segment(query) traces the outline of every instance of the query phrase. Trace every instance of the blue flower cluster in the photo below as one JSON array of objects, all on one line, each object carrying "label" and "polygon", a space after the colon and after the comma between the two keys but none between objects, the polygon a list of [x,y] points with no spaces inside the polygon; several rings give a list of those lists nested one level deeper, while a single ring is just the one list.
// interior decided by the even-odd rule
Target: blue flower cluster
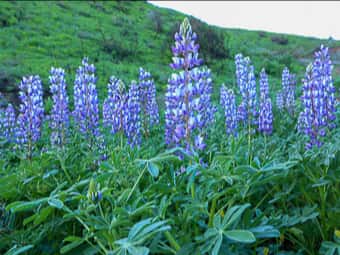
[{"label": "blue flower cluster", "polygon": [[238,119],[237,118],[237,111],[235,97],[233,90],[229,89],[224,85],[223,84],[220,90],[220,103],[224,111],[225,119],[226,132],[228,135],[232,135],[236,136],[237,134]]},{"label": "blue flower cluster", "polygon": [[272,105],[271,100],[269,96],[269,84],[267,75],[264,69],[263,68],[260,74],[260,107],[258,123],[259,127],[259,131],[263,133],[264,134],[269,135],[272,133],[273,127],[273,120]]},{"label": "blue flower cluster", "polygon": [[30,158],[32,151],[34,142],[37,142],[41,135],[41,128],[44,114],[42,82],[39,76],[30,76],[28,77],[24,77],[19,85],[19,97],[21,101],[19,110],[19,114],[17,118],[16,139],[19,144],[28,146],[28,154]]},{"label": "blue flower cluster", "polygon": [[13,142],[15,139],[16,123],[16,119],[15,110],[12,104],[8,104],[8,105],[1,113],[0,120],[1,138],[4,139],[9,142]]},{"label": "blue flower cluster", "polygon": [[182,146],[188,151],[194,148],[201,150],[205,147],[204,140],[207,124],[212,122],[214,114],[216,110],[211,102],[212,86],[211,71],[206,68],[199,68],[202,62],[198,57],[198,53],[199,45],[195,43],[197,36],[191,29],[188,19],[185,19],[181,25],[179,31],[175,35],[175,46],[171,48],[174,55],[173,62],[170,66],[175,70],[181,70],[180,72],[172,74],[168,81],[167,91],[165,97],[165,104],[166,108],[165,113],[165,140],[168,145],[173,145]]},{"label": "blue flower cluster", "polygon": [[69,101],[67,93],[65,77],[65,73],[64,69],[60,68],[56,68],[52,67],[50,73],[49,79],[50,83],[50,91],[52,95],[53,107],[51,112],[49,125],[52,130],[51,137],[51,143],[55,145],[64,145],[67,135],[69,124],[69,109],[68,107]]},{"label": "blue flower cluster", "polygon": [[296,76],[295,74],[291,74],[288,68],[286,67],[285,67],[282,72],[282,90],[280,90],[277,94],[277,99],[276,103],[278,108],[281,110],[285,109],[292,115],[294,114],[295,104],[296,83]]},{"label": "blue flower cluster", "polygon": [[144,131],[148,134],[151,127],[159,123],[159,114],[158,105],[156,99],[156,89],[155,84],[150,73],[150,72],[145,71],[144,69],[140,67],[139,72],[139,85],[141,96],[140,94],[141,108],[142,120]]},{"label": "blue flower cluster", "polygon": [[328,51],[328,48],[321,45],[320,50],[316,52],[314,62],[307,67],[305,78],[303,80],[303,93],[301,99],[303,106],[303,111],[300,113],[298,126],[299,130],[304,132],[309,138],[306,148],[309,149],[315,146],[320,147],[323,143],[322,137],[326,136],[328,130],[332,129],[335,125],[334,121],[336,117],[335,113],[336,111],[335,90],[332,79],[331,73],[333,68]]},{"label": "blue flower cluster", "polygon": [[130,147],[139,146],[141,142],[141,114],[140,93],[138,84],[134,81],[132,81],[127,95],[126,105],[124,108],[124,119],[123,123],[125,135],[126,135],[128,139],[128,143],[132,146]]},{"label": "blue flower cluster", "polygon": [[84,58],[82,61],[82,64],[77,70],[74,86],[74,110],[73,115],[76,123],[81,133],[89,137],[89,138],[96,137],[100,135],[99,128],[99,113],[98,98],[96,88],[96,83],[97,79],[95,75],[95,68],[93,64],[88,64],[88,58]]},{"label": "blue flower cluster", "polygon": [[103,122],[104,126],[109,127],[113,135],[120,131],[123,131],[123,127],[124,113],[123,113],[126,102],[125,84],[119,79],[111,75],[108,85],[108,95],[103,104]]},{"label": "blue flower cluster", "polygon": [[241,54],[237,54],[235,57],[236,73],[236,80],[242,97],[242,101],[238,108],[238,115],[239,120],[249,126],[257,124],[257,114],[258,116],[257,107],[256,79],[254,72],[254,67],[251,63],[249,57],[245,57]]}]

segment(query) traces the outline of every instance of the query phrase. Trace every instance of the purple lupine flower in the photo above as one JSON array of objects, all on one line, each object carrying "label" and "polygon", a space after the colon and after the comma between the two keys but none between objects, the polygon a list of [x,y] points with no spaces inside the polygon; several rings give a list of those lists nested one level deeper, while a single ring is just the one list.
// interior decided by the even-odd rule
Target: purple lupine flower
[{"label": "purple lupine flower", "polygon": [[269,97],[269,86],[268,77],[266,73],[264,68],[263,68],[260,73],[260,100],[265,99]]},{"label": "purple lupine flower", "polygon": [[257,111],[257,100],[256,85],[256,81],[254,71],[254,67],[251,63],[249,57],[243,57],[242,54],[238,54],[235,56],[236,74],[237,84],[238,84],[242,98],[241,107],[239,107],[239,113],[240,121],[243,117],[245,122],[248,126],[256,124],[258,112]]},{"label": "purple lupine flower", "polygon": [[307,68],[305,77],[303,80],[303,93],[301,98],[304,108],[300,115],[301,121],[305,121],[298,124],[304,128],[304,133],[309,136],[310,140],[306,145],[306,149],[310,149],[315,145],[319,147],[323,144],[320,138],[325,132],[325,128],[326,120],[324,113],[324,102],[322,92],[322,88],[318,82],[316,75],[318,75],[312,70],[314,69],[311,63]]},{"label": "purple lupine flower", "polygon": [[282,92],[284,96],[284,99],[286,99],[287,94],[288,94],[290,82],[290,73],[288,68],[286,67],[285,67],[282,72]]},{"label": "purple lupine flower", "polygon": [[273,127],[273,122],[272,105],[271,100],[270,98],[266,98],[261,103],[259,115],[259,122],[258,120],[259,127],[259,131],[266,135],[270,135],[272,133]]},{"label": "purple lupine flower", "polygon": [[158,105],[156,99],[156,88],[154,82],[150,73],[146,71],[142,68],[140,68],[139,71],[139,86],[141,95],[140,96],[141,103],[142,121],[144,128],[145,132],[149,134],[149,128],[159,123],[159,116]]},{"label": "purple lupine flower", "polygon": [[328,124],[328,128],[332,129],[335,127],[336,111],[336,107],[335,88],[333,84],[332,72],[333,68],[329,53],[328,48],[321,44],[320,50],[315,53],[315,59],[313,64],[314,70],[318,78],[318,82],[319,82],[323,92],[323,98],[325,102],[325,111]]},{"label": "purple lupine flower", "polygon": [[95,75],[95,68],[93,64],[88,64],[88,58],[84,58],[82,61],[82,64],[77,70],[74,88],[74,110],[73,115],[76,123],[81,133],[85,135],[90,135],[91,138],[96,138],[99,134],[99,110],[97,93],[96,88],[96,83],[97,79]]},{"label": "purple lupine flower", "polygon": [[123,121],[125,134],[126,135],[128,139],[128,143],[129,143],[131,147],[139,146],[141,143],[141,114],[140,97],[140,93],[138,85],[135,81],[132,81],[128,92],[126,104],[124,110],[124,123]]},{"label": "purple lupine flower", "polygon": [[209,123],[213,122],[213,117],[216,110],[211,103],[212,86],[211,73],[209,69],[205,68],[198,68],[202,61],[198,57],[198,52],[199,46],[195,42],[197,38],[196,34],[192,32],[188,19],[185,19],[181,25],[179,33],[175,33],[175,45],[172,49],[174,55],[173,62],[170,66],[175,70],[183,70],[172,75],[168,81],[167,91],[165,97],[165,120],[166,124],[165,131],[165,138],[166,144],[171,145],[184,146],[189,152],[195,145],[194,139],[196,139],[196,145],[201,148],[203,143],[204,133]]},{"label": "purple lupine flower", "polygon": [[32,152],[34,143],[37,142],[41,135],[41,130],[42,122],[44,114],[42,85],[41,80],[39,76],[30,76],[28,77],[24,77],[19,85],[19,97],[21,101],[17,123],[16,134],[17,142],[22,145],[27,145],[28,149],[28,156],[31,157]]},{"label": "purple lupine flower", "polygon": [[3,138],[9,142],[15,142],[16,121],[16,117],[14,108],[11,103],[3,110],[1,110],[0,123],[1,138]]},{"label": "purple lupine flower", "polygon": [[247,112],[245,104],[242,101],[239,106],[237,108],[237,120],[240,124],[241,123],[245,124],[247,120]]},{"label": "purple lupine flower", "polygon": [[282,93],[284,106],[290,114],[294,115],[295,101],[296,79],[296,78],[295,74],[291,74],[288,68],[286,66],[283,70],[282,75]]},{"label": "purple lupine flower", "polygon": [[273,120],[272,105],[271,100],[269,96],[269,84],[267,75],[264,69],[263,68],[260,74],[260,109],[258,123],[259,127],[259,131],[269,136],[272,132],[273,126]]},{"label": "purple lupine flower", "polygon": [[108,95],[103,104],[103,124],[111,129],[111,133],[114,134],[120,131],[123,131],[123,127],[124,113],[123,113],[126,102],[127,96],[125,92],[125,84],[119,79],[111,75],[108,87]]},{"label": "purple lupine flower", "polygon": [[306,75],[303,81],[304,84],[303,89],[303,94],[301,98],[304,108],[299,117],[300,121],[298,125],[299,130],[303,129],[304,133],[309,136],[309,141],[306,146],[306,149],[310,149],[314,146],[320,147],[323,143],[322,137],[326,136],[328,130],[334,128],[335,110],[335,101],[334,90],[331,73],[332,69],[332,66],[328,52],[328,48],[321,45],[320,51],[316,52],[314,62],[307,67]]},{"label": "purple lupine flower", "polygon": [[237,134],[237,130],[238,120],[236,104],[235,97],[233,90],[229,89],[229,91],[224,84],[221,88],[220,91],[220,102],[224,111],[225,119],[226,132],[228,135],[232,135],[236,136]]},{"label": "purple lupine flower", "polygon": [[206,146],[205,142],[204,144],[204,139],[202,135],[198,135],[197,137],[196,135],[195,142],[195,148],[197,148],[199,150],[204,150]]},{"label": "purple lupine flower", "polygon": [[65,73],[64,69],[60,68],[56,68],[52,67],[50,73],[49,79],[50,83],[50,91],[52,95],[53,105],[52,111],[51,113],[49,125],[52,130],[51,139],[51,143],[55,145],[64,145],[67,134],[69,125],[69,110],[68,105],[69,101],[67,93],[65,77]]},{"label": "purple lupine flower", "polygon": [[277,92],[276,97],[276,105],[277,107],[280,111],[284,109],[284,100],[283,96],[282,91],[278,91],[280,92]]}]

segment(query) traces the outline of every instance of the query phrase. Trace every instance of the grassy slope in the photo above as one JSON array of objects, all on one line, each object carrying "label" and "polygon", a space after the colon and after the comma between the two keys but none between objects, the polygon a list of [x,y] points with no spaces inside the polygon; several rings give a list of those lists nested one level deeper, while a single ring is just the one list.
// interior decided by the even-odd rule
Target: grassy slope
[{"label": "grassy slope", "polygon": [[[171,60],[170,46],[174,27],[183,20],[184,15],[168,9],[164,9],[142,2],[63,2],[0,2],[0,79],[0,87],[2,92],[13,91],[23,75],[38,74],[42,77],[46,89],[48,82],[48,72],[51,66],[60,66],[65,68],[69,74],[68,81],[72,85],[75,71],[83,56],[89,56],[90,60],[94,61],[97,68],[99,79],[99,95],[102,100],[106,93],[106,84],[110,75],[116,75],[128,83],[132,79],[138,79],[138,67],[142,66],[151,71],[155,78],[158,90],[163,91],[171,71],[168,65]],[[272,84],[278,88],[280,81],[280,74],[284,66],[288,65],[292,71],[298,73],[301,78],[306,64],[298,60],[308,61],[312,55],[313,50],[322,43],[335,47],[340,46],[340,42],[323,40],[287,35],[232,29],[224,29],[216,27],[209,27],[215,32],[221,33],[224,38],[224,43],[229,52],[229,57],[216,59],[206,55],[210,59],[208,63],[214,74],[215,86],[215,93],[222,82],[234,85],[234,67],[233,56],[240,52],[251,57],[258,73],[263,66],[270,72]],[[152,13],[160,15],[162,22],[162,32],[156,33]],[[272,41],[273,35],[288,39],[288,45],[280,45]],[[15,100],[15,93],[6,95],[12,95],[11,100]],[[200,23],[203,27],[207,28],[208,24]],[[201,39],[209,41],[206,37]],[[207,45],[201,45],[202,49]]]}]

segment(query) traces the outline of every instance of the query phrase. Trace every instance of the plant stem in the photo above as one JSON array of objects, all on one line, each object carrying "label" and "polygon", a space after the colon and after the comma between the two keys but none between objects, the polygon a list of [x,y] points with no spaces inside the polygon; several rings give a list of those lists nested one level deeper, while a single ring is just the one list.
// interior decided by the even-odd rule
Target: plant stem
[{"label": "plant stem", "polygon": [[146,169],[146,165],[143,170],[140,175],[139,175],[137,180],[134,185],[127,198],[126,203],[130,198],[131,196],[138,184]]},{"label": "plant stem", "polygon": [[177,253],[181,248],[180,246],[174,238],[169,231],[166,231],[164,232],[165,236],[169,242],[172,248],[174,248],[174,249]]},{"label": "plant stem", "polygon": [[213,220],[215,213],[215,211],[218,197],[217,199],[217,197],[213,199],[212,202],[211,208],[210,211],[209,218],[208,227],[212,227]]}]

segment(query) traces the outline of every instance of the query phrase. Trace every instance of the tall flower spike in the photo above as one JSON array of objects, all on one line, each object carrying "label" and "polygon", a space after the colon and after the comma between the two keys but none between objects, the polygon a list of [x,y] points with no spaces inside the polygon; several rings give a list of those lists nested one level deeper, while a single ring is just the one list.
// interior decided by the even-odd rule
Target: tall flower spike
[{"label": "tall flower spike", "polygon": [[321,44],[320,50],[315,53],[315,59],[313,64],[314,70],[315,75],[318,75],[318,82],[319,82],[323,92],[323,99],[325,103],[325,112],[327,120],[327,125],[329,129],[333,129],[335,127],[336,111],[336,107],[335,88],[333,82],[332,74],[333,66],[330,57],[329,53],[328,48]]},{"label": "tall flower spike", "polygon": [[269,135],[272,133],[273,125],[273,120],[272,105],[271,100],[269,96],[269,86],[268,77],[264,69],[263,68],[260,74],[260,109],[258,123],[259,127],[259,131],[263,133],[264,134]]},{"label": "tall flower spike", "polygon": [[42,84],[39,76],[30,76],[28,77],[23,77],[23,78],[19,86],[19,97],[21,101],[18,118],[17,119],[17,127],[16,134],[17,142],[22,145],[27,145],[28,151],[28,156],[31,157],[32,156],[33,144],[38,141],[41,135],[41,130],[42,122],[44,114]]},{"label": "tall flower spike", "polygon": [[241,118],[245,124],[247,124],[249,127],[257,123],[257,114],[258,116],[257,107],[257,102],[256,81],[254,72],[254,68],[250,61],[249,57],[245,57],[241,54],[237,54],[235,57],[236,73],[236,77],[240,92],[242,97],[242,101],[238,111],[239,113],[239,118]]},{"label": "tall flower spike", "polygon": [[52,95],[53,105],[52,111],[51,113],[49,125],[52,130],[51,139],[51,143],[54,145],[64,146],[67,135],[69,124],[69,110],[68,105],[69,101],[66,88],[65,73],[64,69],[60,68],[56,68],[52,67],[50,73],[49,79],[50,83],[50,91]]},{"label": "tall flower spike", "polygon": [[131,147],[139,146],[141,143],[141,116],[140,97],[139,99],[140,95],[138,84],[134,81],[132,81],[128,93],[126,105],[124,109],[124,128],[125,134]]},{"label": "tall flower spike", "polygon": [[16,120],[15,111],[11,103],[4,109],[0,109],[0,135],[1,139],[4,139],[9,142],[15,142],[15,136]]},{"label": "tall flower spike", "polygon": [[309,137],[309,141],[306,146],[306,149],[310,149],[314,146],[320,147],[323,143],[323,137],[326,136],[328,130],[334,128],[335,110],[335,98],[334,94],[335,90],[333,85],[331,73],[333,67],[328,52],[328,48],[321,45],[320,50],[316,52],[314,62],[307,67],[305,78],[303,81],[304,84],[303,89],[303,93],[301,98],[304,108],[299,117],[298,129],[303,131]]},{"label": "tall flower spike", "polygon": [[265,99],[269,97],[269,86],[268,77],[266,73],[264,68],[263,68],[260,73],[260,100]]},{"label": "tall flower spike", "polygon": [[288,112],[292,115],[294,114],[295,102],[296,79],[295,73],[294,75],[290,73],[288,68],[286,66],[283,70],[282,75],[282,90],[283,100],[284,106]]},{"label": "tall flower spike", "polygon": [[272,133],[273,127],[273,121],[272,106],[271,99],[269,98],[265,98],[261,103],[259,115],[259,131],[266,135],[270,135]]},{"label": "tall flower spike", "polygon": [[76,75],[74,90],[74,111],[73,113],[75,121],[81,133],[88,136],[92,139],[99,135],[99,113],[98,100],[96,88],[96,83],[97,79],[95,75],[95,68],[93,64],[88,64],[88,58],[84,58],[82,61],[82,65],[78,68]]},{"label": "tall flower spike", "polygon": [[156,88],[154,82],[150,73],[146,71],[142,68],[140,68],[139,71],[139,84],[141,95],[140,94],[141,106],[142,119],[143,127],[144,131],[148,134],[151,127],[159,123],[159,118],[158,105],[156,99]]},{"label": "tall flower spike", "polygon": [[276,97],[276,105],[277,107],[280,111],[283,110],[284,106],[284,101],[282,91],[278,91],[280,92],[277,92]]},{"label": "tall flower spike", "polygon": [[165,140],[168,145],[173,145],[182,146],[189,151],[194,147],[199,150],[205,147],[204,142],[205,130],[208,124],[212,122],[214,113],[216,110],[211,103],[212,83],[210,70],[205,68],[201,69],[197,67],[203,62],[198,57],[198,51],[199,47],[196,43],[197,35],[192,32],[188,19],[185,19],[180,27],[180,31],[175,34],[175,46],[171,48],[174,55],[173,62],[170,66],[175,70],[182,70],[177,73],[172,74],[168,82],[167,90],[165,98],[166,104],[165,117],[166,124],[165,133]]},{"label": "tall flower spike", "polygon": [[123,131],[123,125],[124,115],[123,111],[126,103],[127,96],[125,92],[125,86],[123,82],[119,79],[111,75],[108,87],[108,95],[103,104],[103,121],[104,125],[110,128],[112,135],[120,131]]},{"label": "tall flower spike", "polygon": [[237,122],[238,124],[237,115],[237,111],[234,92],[230,89],[228,90],[223,84],[220,90],[220,102],[224,111],[225,119],[226,132],[228,135],[232,135],[236,136],[237,134]]}]

